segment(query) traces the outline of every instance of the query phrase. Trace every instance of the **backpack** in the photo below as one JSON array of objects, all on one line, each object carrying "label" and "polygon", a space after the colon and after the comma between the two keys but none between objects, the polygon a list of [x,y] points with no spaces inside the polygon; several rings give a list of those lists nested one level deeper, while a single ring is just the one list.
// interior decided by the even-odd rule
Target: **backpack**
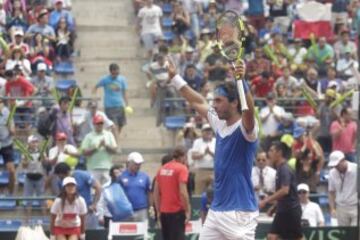
[{"label": "backpack", "polygon": [[55,132],[56,132],[56,127],[57,111],[56,111],[53,109],[49,111],[41,111],[38,116],[37,125],[37,131],[40,135],[46,139]]},{"label": "backpack", "polygon": [[119,183],[113,183],[107,187],[104,188],[104,197],[107,204],[106,205],[108,209],[112,216],[112,220],[115,221],[121,221],[133,215],[133,208],[124,191],[122,187]]}]

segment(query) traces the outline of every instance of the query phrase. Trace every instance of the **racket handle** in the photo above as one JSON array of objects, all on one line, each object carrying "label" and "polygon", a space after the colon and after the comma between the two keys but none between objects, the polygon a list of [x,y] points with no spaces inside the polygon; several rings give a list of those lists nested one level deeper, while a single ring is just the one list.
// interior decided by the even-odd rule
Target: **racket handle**
[{"label": "racket handle", "polygon": [[241,105],[241,110],[244,111],[248,110],[248,106],[247,104],[246,97],[244,89],[243,80],[239,80],[235,81],[237,82],[237,87]]}]

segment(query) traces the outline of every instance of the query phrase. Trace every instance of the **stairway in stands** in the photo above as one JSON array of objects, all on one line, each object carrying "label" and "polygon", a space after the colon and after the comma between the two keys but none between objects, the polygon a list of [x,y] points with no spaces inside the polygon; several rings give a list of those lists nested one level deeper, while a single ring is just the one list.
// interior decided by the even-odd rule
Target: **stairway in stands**
[{"label": "stairway in stands", "polygon": [[[77,23],[78,35],[76,47],[79,53],[75,60],[76,68],[76,72],[75,76],[86,97],[91,96],[91,90],[101,76],[108,73],[108,65],[112,62],[119,63],[121,74],[127,78],[129,87],[128,95],[130,104],[134,109],[134,114],[128,117],[128,123],[121,134],[121,143],[122,153],[116,160],[125,161],[127,153],[133,151],[140,151],[144,156],[146,162],[142,168],[152,176],[159,165],[160,158],[171,146],[171,133],[162,127],[158,128],[155,125],[155,114],[154,110],[150,109],[150,102],[148,92],[145,86],[146,80],[145,74],[141,70],[141,66],[146,62],[143,58],[144,54],[144,50],[140,47],[139,38],[135,31],[135,19],[131,1],[126,0],[105,0],[100,2],[96,0],[78,0],[73,2],[73,10]],[[98,91],[99,95],[95,97],[103,98],[102,91]],[[99,104],[102,106],[102,99]]]}]

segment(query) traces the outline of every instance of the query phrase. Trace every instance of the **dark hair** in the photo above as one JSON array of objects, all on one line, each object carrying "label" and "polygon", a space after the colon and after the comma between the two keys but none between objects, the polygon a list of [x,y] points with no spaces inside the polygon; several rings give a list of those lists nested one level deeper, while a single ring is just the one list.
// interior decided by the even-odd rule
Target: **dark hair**
[{"label": "dark hair", "polygon": [[348,113],[348,107],[346,106],[342,108],[340,114],[340,116],[342,116],[347,113]]},{"label": "dark hair", "polygon": [[59,163],[55,166],[54,171],[55,174],[62,174],[66,175],[70,172],[71,168],[68,166],[69,165],[63,162],[62,162],[60,163]]},{"label": "dark hair", "polygon": [[13,75],[15,75],[13,70],[6,70],[4,74],[4,76],[7,78],[11,78],[15,76]]},{"label": "dark hair", "polygon": [[[65,186],[63,187],[62,188],[58,197],[61,199],[61,205],[63,211],[65,204],[65,203],[67,196],[67,194],[65,190]],[[75,195],[75,199],[73,200],[76,200],[79,196],[78,192],[76,191]]]},{"label": "dark hair", "polygon": [[273,142],[272,142],[271,146],[273,146],[277,151],[281,151],[282,155],[282,157],[286,158],[287,160],[289,157],[289,150],[292,150],[284,143],[279,141],[275,141]]},{"label": "dark hair", "polygon": [[109,172],[109,176],[112,178],[116,177],[114,175],[114,170],[121,169],[124,167],[121,165],[114,165],[110,168]]},{"label": "dark hair", "polygon": [[173,150],[172,156],[174,159],[178,159],[186,155],[186,151],[187,152],[184,146],[177,146],[176,148],[175,146],[174,152]]},{"label": "dark hair", "polygon": [[167,154],[163,156],[161,160],[161,165],[164,165],[169,162],[173,159],[171,155],[169,154]]},{"label": "dark hair", "polygon": [[62,96],[59,100],[59,104],[61,104],[65,102],[70,102],[71,100],[69,96]]},{"label": "dark hair", "polygon": [[114,63],[111,63],[109,66],[109,71],[118,70],[120,69],[118,64]]},{"label": "dark hair", "polygon": [[228,101],[231,102],[237,101],[238,103],[238,107],[237,109],[240,114],[241,112],[241,104],[239,100],[239,96],[238,94],[237,87],[234,82],[230,81],[232,82],[228,81],[230,82],[219,83],[221,84],[217,85],[215,89],[217,88],[221,88],[226,92]]},{"label": "dark hair", "polygon": [[165,45],[160,45],[158,50],[160,54],[164,54],[167,55],[169,51],[168,47]]}]

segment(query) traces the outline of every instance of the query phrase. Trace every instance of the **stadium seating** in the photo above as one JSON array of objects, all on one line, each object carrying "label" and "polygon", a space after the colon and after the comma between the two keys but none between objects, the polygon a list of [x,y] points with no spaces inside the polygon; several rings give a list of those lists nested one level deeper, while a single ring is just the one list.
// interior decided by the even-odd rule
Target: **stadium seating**
[{"label": "stadium seating", "polygon": [[169,116],[165,118],[165,120],[164,124],[167,129],[172,130],[176,130],[182,128],[185,124],[186,120],[186,116],[180,115],[182,116]]}]

